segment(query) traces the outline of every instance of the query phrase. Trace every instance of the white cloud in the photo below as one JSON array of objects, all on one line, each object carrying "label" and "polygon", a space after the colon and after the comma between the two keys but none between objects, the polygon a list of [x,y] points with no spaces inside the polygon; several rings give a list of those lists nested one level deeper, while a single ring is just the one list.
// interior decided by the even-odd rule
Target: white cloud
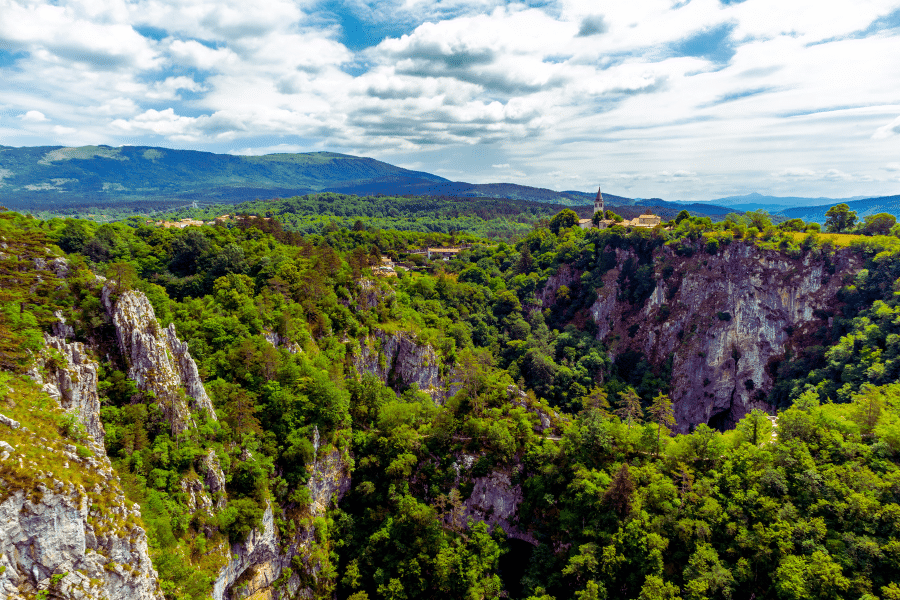
[{"label": "white cloud", "polygon": [[877,129],[871,138],[875,139],[883,139],[891,137],[900,133],[900,115],[891,122]]},{"label": "white cloud", "polygon": [[179,99],[178,90],[186,90],[192,92],[198,92],[206,89],[189,77],[180,76],[178,77],[169,77],[160,82],[156,82],[145,94],[145,97],[154,100],[172,100]]},{"label": "white cloud", "polygon": [[229,150],[229,154],[244,156],[256,156],[279,153],[300,153],[310,151],[309,147],[293,144],[279,144],[275,145],[260,147],[247,147],[240,149]]},{"label": "white cloud", "polygon": [[496,0],[353,0],[341,5],[364,22],[396,34],[358,53],[345,46],[339,20],[326,14],[336,6],[313,0],[218,0],[0,0],[0,46],[20,56],[13,68],[0,68],[0,88],[6,113],[23,117],[0,131],[4,143],[39,144],[53,130],[25,117],[31,111],[50,116],[68,139],[107,143],[166,143],[240,153],[332,149],[419,164],[422,170],[445,173],[460,171],[440,158],[452,152],[474,156],[490,148],[490,159],[470,159],[456,178],[485,181],[515,163],[522,172],[502,172],[527,184],[572,187],[598,181],[646,196],[678,197],[748,186],[797,186],[820,193],[865,194],[892,180],[882,157],[900,155],[900,107],[896,100],[900,71],[895,29],[861,35],[875,20],[898,9],[898,0],[862,0],[856,3],[757,0],[725,5],[718,0],[615,2],[611,0],[559,0],[539,8]]},{"label": "white cloud", "polygon": [[239,59],[233,51],[227,48],[211,48],[194,40],[176,40],[170,41],[169,50],[171,58],[180,64],[204,70],[222,70],[238,63]]},{"label": "white cloud", "polygon": [[191,131],[197,120],[196,118],[180,116],[175,113],[174,109],[170,108],[161,111],[150,109],[130,120],[118,119],[111,122],[111,126],[126,132],[140,132],[151,133],[177,139],[196,139],[187,132]]},{"label": "white cloud", "polygon": [[42,112],[35,110],[30,110],[20,116],[20,119],[27,122],[43,122],[48,120],[46,116]]}]

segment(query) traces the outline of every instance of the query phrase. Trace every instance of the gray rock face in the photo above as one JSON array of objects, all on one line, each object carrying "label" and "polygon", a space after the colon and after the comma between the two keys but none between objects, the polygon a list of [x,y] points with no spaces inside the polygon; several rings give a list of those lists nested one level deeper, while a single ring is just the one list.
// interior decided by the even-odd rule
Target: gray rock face
[{"label": "gray rock face", "polygon": [[523,540],[532,544],[537,545],[535,538],[526,531],[521,531],[516,524],[516,513],[519,505],[523,499],[523,492],[520,485],[511,483],[510,474],[500,471],[495,471],[486,476],[475,479],[472,494],[465,502],[466,513],[465,520],[469,519],[486,522],[491,529],[499,525],[509,537]]},{"label": "gray rock face", "polygon": [[49,264],[49,269],[55,273],[58,278],[66,278],[69,273],[69,263],[67,259],[62,257],[58,257],[51,260]]},{"label": "gray rock face", "polygon": [[[107,534],[95,528],[94,510],[84,491],[60,484],[53,492],[39,483],[40,499],[35,500],[20,489],[0,504],[0,596],[13,600],[32,598],[40,590],[51,590],[51,597],[72,598],[102,598],[110,600],[162,600],[155,572],[149,558],[145,533],[140,527],[126,525],[122,534]],[[136,505],[130,509],[123,495],[118,495],[110,510],[126,519],[136,515]],[[51,575],[64,575],[58,582],[51,582]]]},{"label": "gray rock face", "polygon": [[366,278],[361,278],[358,282],[358,291],[355,305],[358,310],[370,310],[376,307],[383,302],[391,302],[395,296],[395,292],[389,288],[383,288],[377,281]]},{"label": "gray rock face", "polygon": [[560,287],[565,286],[570,288],[579,281],[582,271],[577,270],[566,264],[561,264],[554,275],[551,275],[545,283],[536,293],[536,298],[540,301],[542,305],[546,306],[554,303],[556,299],[556,295]]},{"label": "gray rock face", "polygon": [[273,347],[286,349],[291,354],[303,353],[303,350],[299,344],[279,335],[278,333],[266,331],[267,332],[263,332],[263,336]]},{"label": "gray rock face", "polygon": [[[541,433],[550,428],[557,417],[555,411],[549,410],[545,410],[538,406],[534,406],[529,400],[526,393],[517,387],[512,385],[507,387],[507,395],[511,404],[518,407],[523,408],[537,417],[536,421],[533,426],[534,432]],[[553,418],[551,421],[551,414]]]},{"label": "gray rock face", "polygon": [[[97,390],[97,362],[88,356],[82,343],[78,342],[67,342],[65,339],[44,334],[46,349],[36,361],[35,367],[30,374],[43,388],[48,395],[57,400],[62,408],[75,414],[94,442],[95,452],[104,453],[105,432],[99,416],[100,402]],[[47,372],[45,380],[38,372],[45,367]],[[64,365],[58,362],[59,355],[65,360]],[[50,358],[54,353],[58,353],[56,358]]]},{"label": "gray rock face", "polygon": [[376,376],[396,391],[402,391],[415,383],[420,390],[429,394],[435,402],[441,404],[447,397],[446,386],[440,375],[440,363],[436,353],[430,345],[420,343],[413,334],[402,332],[391,334],[376,329],[362,346],[359,355],[354,358],[354,364],[358,373],[362,375],[368,373]]},{"label": "gray rock face", "polygon": [[[809,255],[793,259],[777,251],[763,250],[754,245],[735,241],[714,256],[677,257],[669,247],[659,248],[654,257],[656,268],[655,291],[639,308],[618,300],[618,269],[610,270],[590,312],[599,329],[598,338],[607,340],[614,355],[629,349],[640,351],[657,366],[672,360],[672,394],[678,431],[685,432],[701,422],[728,429],[753,408],[770,409],[764,400],[773,382],[768,366],[784,356],[791,344],[808,345],[813,333],[829,324],[820,311],[832,309],[845,272],[858,270],[858,257],[845,251],[830,259]],[[664,264],[674,268],[668,280],[661,275]],[[628,257],[627,253],[620,253],[619,265]]]},{"label": "gray rock face", "polygon": [[170,324],[164,331],[166,335],[169,348],[175,360],[176,370],[188,396],[193,399],[192,408],[204,410],[213,420],[217,420],[212,403],[205,390],[196,365],[188,350],[188,344],[178,339],[174,324]]},{"label": "gray rock face", "polygon": [[205,411],[210,418],[216,419],[215,411],[199,376],[196,364],[188,351],[186,343],[180,342],[172,324],[167,330],[160,327],[151,304],[143,293],[135,291],[127,291],[121,294],[113,306],[111,286],[105,285],[102,294],[103,302],[115,325],[119,346],[129,366],[128,376],[135,381],[139,389],[152,392],[176,435],[193,426],[194,422],[190,409]]},{"label": "gray rock face", "polygon": [[60,310],[54,312],[54,316],[57,318],[57,322],[53,324],[53,335],[57,337],[65,339],[74,336],[74,329],[71,325],[67,324],[66,319]]},{"label": "gray rock face", "polygon": [[226,502],[225,495],[225,488],[226,480],[218,459],[214,451],[210,449],[200,465],[200,470],[205,474],[204,479],[204,483],[211,493],[216,508],[220,508],[224,507]]},{"label": "gray rock face", "polygon": [[322,457],[318,457],[319,443],[317,429],[313,440],[317,458],[311,469],[311,476],[307,484],[311,500],[308,517],[291,540],[280,539],[274,526],[274,514],[271,504],[267,506],[261,528],[254,529],[245,541],[231,546],[229,563],[221,570],[213,589],[213,600],[246,598],[267,590],[270,598],[312,597],[311,590],[301,589],[301,578],[294,565],[295,572],[276,589],[271,587],[273,582],[281,577],[285,569],[294,563],[294,556],[300,559],[308,576],[315,578],[319,570],[319,565],[311,561],[312,549],[315,543],[314,519],[325,514],[333,498],[340,499],[350,487],[350,478],[346,464],[337,450],[333,450]]}]

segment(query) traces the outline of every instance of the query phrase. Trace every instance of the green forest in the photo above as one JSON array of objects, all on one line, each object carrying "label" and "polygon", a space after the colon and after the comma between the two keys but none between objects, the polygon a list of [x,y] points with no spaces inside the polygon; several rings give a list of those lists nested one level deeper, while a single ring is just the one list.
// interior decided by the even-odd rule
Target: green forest
[{"label": "green forest", "polygon": [[[260,524],[268,502],[280,506],[275,525],[283,540],[310,524],[315,532],[308,557],[289,568],[318,599],[511,598],[534,600],[828,598],[900,600],[900,239],[895,221],[836,235],[796,219],[775,225],[765,213],[734,214],[719,223],[683,212],[653,229],[581,229],[572,210],[491,200],[475,211],[447,200],[362,198],[325,194],[238,207],[245,216],[214,226],[163,229],[136,217],[111,223],[1,213],[0,357],[6,378],[21,378],[59,311],[101,364],[99,380],[107,453],[141,515],[165,596],[172,600],[207,598],[231,543],[240,543]],[[865,267],[846,275],[831,326],[809,351],[784,359],[766,399],[778,416],[754,409],[728,432],[703,424],[676,436],[669,367],[636,355],[613,357],[586,313],[621,250],[637,257],[621,269],[618,295],[638,307],[647,301],[664,266],[653,259],[663,247],[698,262],[739,245],[757,245],[795,261],[852,252]],[[193,355],[219,420],[196,414],[197,427],[175,436],[151,394],[140,392],[116,350],[115,330],[99,299],[105,284],[118,296],[134,289],[147,295],[162,328],[173,324]],[[418,387],[360,372],[357,358],[367,349],[382,360],[386,336],[402,333],[431,350],[439,378],[452,384],[440,401]],[[509,531],[466,516],[465,504],[479,484],[497,472],[522,491]],[[307,486],[314,462],[335,450],[350,467],[351,483],[344,497],[311,523]],[[191,510],[180,480],[196,476],[199,458],[214,452],[228,480],[215,510]],[[23,274],[44,246],[69,259],[69,276]],[[549,307],[537,298],[544,285],[565,265],[582,273],[576,285],[559,287]],[[424,262],[415,250],[467,244],[454,259]],[[398,263],[394,277],[377,276],[383,257]],[[849,231],[846,214],[830,231]],[[0,479],[24,478],[5,467]],[[290,344],[272,345],[271,334]]]}]

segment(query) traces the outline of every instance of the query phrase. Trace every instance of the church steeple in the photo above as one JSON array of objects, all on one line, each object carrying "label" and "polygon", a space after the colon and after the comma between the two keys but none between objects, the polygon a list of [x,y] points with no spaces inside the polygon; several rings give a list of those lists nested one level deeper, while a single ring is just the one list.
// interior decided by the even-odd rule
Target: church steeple
[{"label": "church steeple", "polygon": [[603,197],[599,187],[595,200],[594,205],[594,214],[599,213],[601,219],[605,218],[605,206]]}]

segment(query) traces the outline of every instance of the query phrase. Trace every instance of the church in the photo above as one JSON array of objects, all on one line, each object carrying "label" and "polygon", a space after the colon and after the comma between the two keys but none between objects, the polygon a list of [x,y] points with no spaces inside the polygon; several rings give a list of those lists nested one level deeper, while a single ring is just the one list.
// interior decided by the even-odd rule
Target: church
[{"label": "church", "polygon": [[[605,203],[600,189],[599,188],[594,202],[593,218],[579,220],[579,226],[584,229],[597,228],[604,229],[617,223],[613,220],[605,218]],[[653,228],[662,223],[662,217],[651,213],[650,209],[647,209],[646,213],[638,216],[634,219],[623,221],[617,224],[627,227]],[[598,219],[596,226],[594,223],[595,218]]]}]

